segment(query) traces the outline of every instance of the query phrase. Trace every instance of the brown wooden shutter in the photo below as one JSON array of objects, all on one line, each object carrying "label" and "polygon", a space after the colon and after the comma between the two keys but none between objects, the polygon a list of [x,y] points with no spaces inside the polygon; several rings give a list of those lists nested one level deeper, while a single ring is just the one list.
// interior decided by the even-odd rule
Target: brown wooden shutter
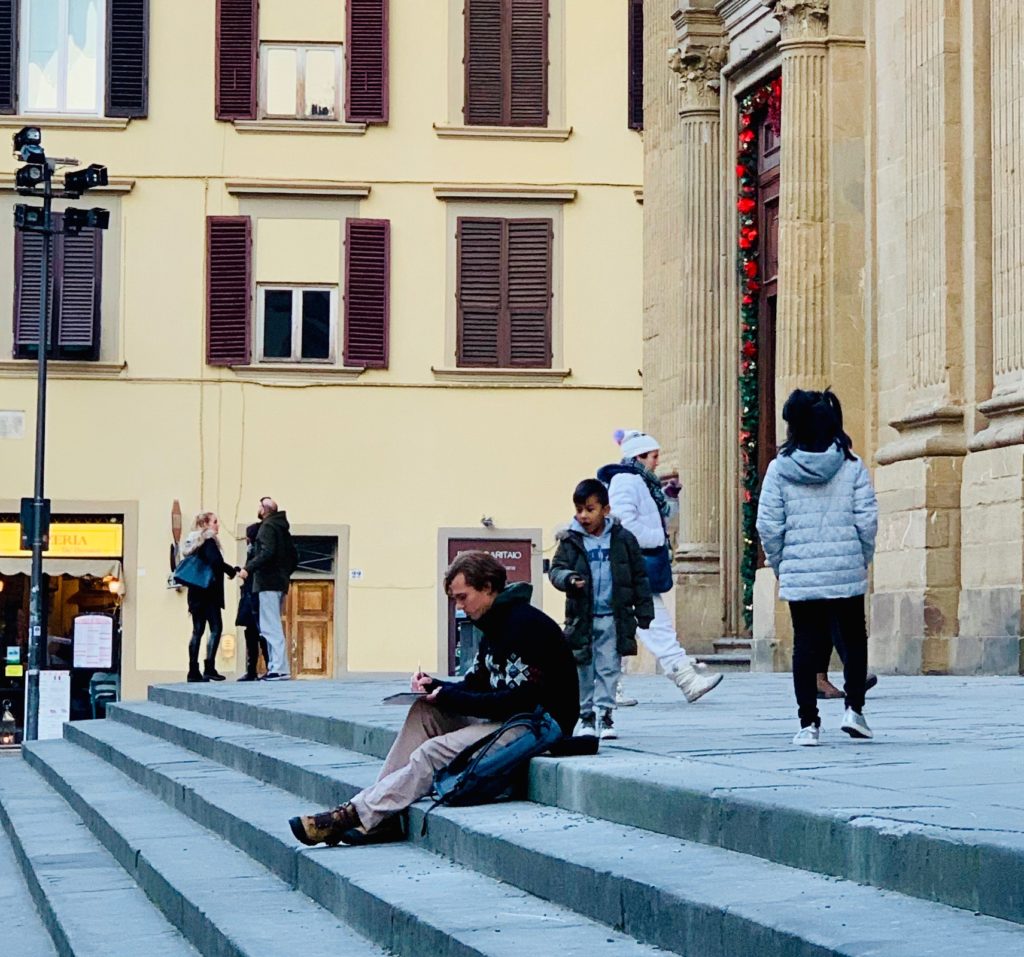
[{"label": "brown wooden shutter", "polygon": [[0,114],[17,114],[18,39],[18,0],[0,0]]},{"label": "brown wooden shutter", "polygon": [[643,0],[629,0],[628,21],[628,128],[639,130],[643,130],[643,35],[644,31],[643,10]]},{"label": "brown wooden shutter", "polygon": [[60,254],[56,259],[57,289],[56,335],[57,355],[66,358],[97,359],[99,355],[101,312],[102,230],[84,228],[77,236],[61,235],[58,244]]},{"label": "brown wooden shutter", "polygon": [[256,92],[258,28],[258,0],[217,0],[216,15],[216,118],[224,120],[256,118]]},{"label": "brown wooden shutter", "polygon": [[552,223],[550,219],[509,219],[507,223],[507,299],[509,338],[509,367],[551,368],[551,273]]},{"label": "brown wooden shutter", "polygon": [[457,224],[457,365],[462,366],[497,366],[501,364],[499,353],[499,328],[503,307],[504,223],[502,219],[476,219],[460,217]]},{"label": "brown wooden shutter", "polygon": [[503,125],[507,117],[504,45],[504,0],[465,0],[464,67],[465,71],[464,116],[466,125]]},{"label": "brown wooden shutter", "polygon": [[106,115],[113,117],[146,117],[148,105],[148,56],[149,0],[107,0],[107,70]]},{"label": "brown wooden shutter", "polygon": [[388,364],[389,346],[390,223],[386,220],[348,218],[346,222],[344,364],[348,366],[386,368]]},{"label": "brown wooden shutter", "polygon": [[388,0],[348,0],[347,7],[346,92],[346,120],[379,125],[388,121]]},{"label": "brown wooden shutter", "polygon": [[509,75],[509,109],[507,125],[546,127],[548,116],[547,101],[548,51],[547,39],[548,11],[548,0],[510,0]]},{"label": "brown wooden shutter", "polygon": [[251,222],[248,216],[208,216],[207,221],[207,321],[206,350],[208,364],[216,366],[248,365],[250,355],[251,249]]},{"label": "brown wooden shutter", "polygon": [[[15,230],[14,299],[14,358],[35,357],[38,343],[42,260],[45,239],[40,234]],[[54,300],[54,270],[51,270],[48,283],[50,309]],[[53,242],[57,242],[60,237],[54,237]]]}]

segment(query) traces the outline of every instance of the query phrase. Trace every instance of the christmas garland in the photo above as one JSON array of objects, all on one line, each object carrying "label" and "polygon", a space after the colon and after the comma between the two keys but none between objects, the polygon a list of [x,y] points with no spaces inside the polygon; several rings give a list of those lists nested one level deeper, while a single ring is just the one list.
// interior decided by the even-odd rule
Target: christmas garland
[{"label": "christmas garland", "polygon": [[761,281],[758,253],[757,191],[758,187],[757,162],[758,149],[756,120],[764,111],[775,132],[779,134],[781,115],[781,78],[777,77],[745,96],[739,104],[739,137],[736,173],[738,180],[738,268],[741,292],[740,313],[741,326],[739,368],[741,481],[742,485],[742,530],[743,545],[740,569],[744,621],[748,628],[752,627],[754,578],[757,565],[756,519],[759,487],[757,438],[759,424],[758,361],[758,297]]}]

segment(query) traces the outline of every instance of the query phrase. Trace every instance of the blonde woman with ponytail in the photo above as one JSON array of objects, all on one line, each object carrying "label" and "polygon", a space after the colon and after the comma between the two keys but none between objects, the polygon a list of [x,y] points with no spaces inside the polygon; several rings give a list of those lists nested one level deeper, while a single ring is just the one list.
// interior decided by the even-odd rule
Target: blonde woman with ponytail
[{"label": "blonde woman with ponytail", "polygon": [[[211,584],[204,588],[189,585],[187,590],[189,611],[193,625],[189,648],[188,682],[222,681],[224,677],[215,670],[215,658],[223,629],[222,612],[224,605],[224,575],[233,578],[239,569],[225,562],[218,536],[220,528],[218,517],[214,512],[198,512],[193,521],[191,530],[182,546],[181,558],[193,555],[208,566],[213,574]],[[209,627],[204,668],[200,672],[198,660],[200,643],[207,626]]]}]

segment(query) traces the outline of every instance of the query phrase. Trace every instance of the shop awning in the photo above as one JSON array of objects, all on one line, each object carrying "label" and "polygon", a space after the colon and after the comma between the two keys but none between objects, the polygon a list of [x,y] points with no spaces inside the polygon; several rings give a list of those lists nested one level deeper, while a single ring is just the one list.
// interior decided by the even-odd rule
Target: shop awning
[{"label": "shop awning", "polygon": [[[120,562],[109,559],[88,559],[68,557],[64,558],[43,558],[43,573],[52,576],[64,575],[76,577],[89,576],[101,578],[108,575],[120,578]],[[7,557],[0,557],[0,575],[31,574],[31,560],[27,558]]]}]

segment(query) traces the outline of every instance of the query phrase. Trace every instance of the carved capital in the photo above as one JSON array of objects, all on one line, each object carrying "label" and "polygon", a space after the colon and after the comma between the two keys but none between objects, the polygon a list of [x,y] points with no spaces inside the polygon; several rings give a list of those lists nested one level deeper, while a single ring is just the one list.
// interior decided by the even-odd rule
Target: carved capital
[{"label": "carved capital", "polygon": [[720,85],[720,73],[727,59],[727,49],[720,45],[710,46],[686,40],[681,46],[669,50],[669,67],[680,76],[679,83],[684,99],[684,107],[702,107],[717,108]]},{"label": "carved capital", "polygon": [[782,41],[804,39],[821,39],[827,35],[829,20],[829,0],[775,0],[773,15],[780,23]]}]

